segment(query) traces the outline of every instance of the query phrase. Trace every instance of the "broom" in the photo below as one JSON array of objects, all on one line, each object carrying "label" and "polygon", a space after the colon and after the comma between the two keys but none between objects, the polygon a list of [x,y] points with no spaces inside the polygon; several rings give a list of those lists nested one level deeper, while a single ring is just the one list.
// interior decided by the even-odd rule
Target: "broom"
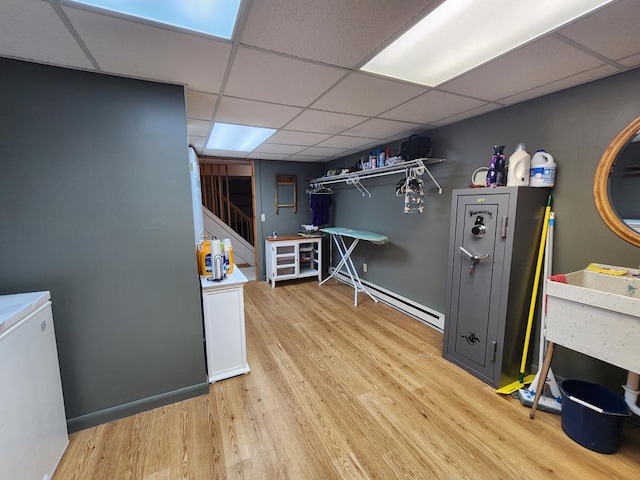
[{"label": "broom", "polygon": [[530,375],[525,378],[525,369],[533,321],[541,271],[542,262],[544,257],[544,253],[552,201],[552,196],[548,195],[543,222],[543,227],[540,242],[532,292],[525,337],[523,352],[518,379],[511,383],[496,390],[497,393],[504,394],[511,394],[521,389],[526,385],[531,383],[535,379],[535,375]]}]

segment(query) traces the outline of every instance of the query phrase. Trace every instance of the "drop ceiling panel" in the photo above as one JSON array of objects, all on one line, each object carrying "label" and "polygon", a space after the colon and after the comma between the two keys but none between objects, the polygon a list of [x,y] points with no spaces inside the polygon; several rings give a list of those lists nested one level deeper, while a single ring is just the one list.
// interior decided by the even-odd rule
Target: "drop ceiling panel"
[{"label": "drop ceiling panel", "polygon": [[609,65],[605,65],[558,81],[553,83],[529,90],[529,91],[506,98],[500,99],[500,103],[507,105],[514,104],[564,89],[591,81],[616,73],[617,69]]},{"label": "drop ceiling panel", "polygon": [[343,132],[344,135],[353,136],[366,136],[375,138],[384,139],[407,132],[413,131],[425,126],[417,124],[383,119],[370,119],[362,124]]},{"label": "drop ceiling panel", "polygon": [[423,95],[389,111],[381,115],[381,117],[398,120],[408,121],[423,124],[432,124],[437,121],[478,107],[485,104],[487,102],[470,98],[438,91],[430,91]]},{"label": "drop ceiling panel", "polygon": [[292,161],[304,162],[311,163],[323,163],[326,161],[328,161],[332,159],[318,156],[310,156],[298,154],[288,158],[287,160]]},{"label": "drop ceiling panel", "polygon": [[314,145],[331,137],[331,134],[323,134],[286,130],[280,130],[268,139],[268,143],[285,144],[308,146]]},{"label": "drop ceiling panel", "polygon": [[537,41],[502,57],[446,84],[442,85],[441,89],[474,97],[493,101],[527,91],[533,88],[550,83],[601,66],[603,62],[552,37],[545,37]]},{"label": "drop ceiling panel", "polygon": [[215,93],[219,92],[232,44],[200,36],[152,26],[70,7],[63,7],[65,12],[91,52],[101,68],[107,72],[129,76],[187,85],[194,90]]},{"label": "drop ceiling panel", "polygon": [[283,154],[290,155],[300,152],[306,148],[305,146],[288,145],[280,144],[271,144],[263,143],[254,150],[254,152],[263,153]]},{"label": "drop ceiling panel", "polygon": [[444,118],[442,120],[433,122],[431,125],[437,127],[453,123],[470,118],[499,109],[505,107],[499,104],[491,103],[482,106],[450,117]]},{"label": "drop ceiling panel", "polygon": [[253,152],[246,155],[246,158],[256,159],[271,160],[283,160],[289,157],[289,154],[279,154],[271,153],[257,152]]},{"label": "drop ceiling panel", "polygon": [[352,149],[365,148],[373,143],[379,143],[380,139],[359,137],[337,135],[326,140],[318,144],[319,147],[330,147],[348,149]]},{"label": "drop ceiling panel", "polygon": [[382,78],[364,74],[352,73],[313,104],[314,108],[350,114],[374,116],[427,91],[427,88],[410,85]]},{"label": "drop ceiling panel", "polygon": [[324,157],[325,158],[340,154],[344,152],[344,149],[340,149],[314,146],[315,147],[310,147],[302,151],[301,155],[307,156],[311,156]]},{"label": "drop ceiling panel", "polygon": [[240,48],[235,59],[228,82],[225,94],[232,96],[292,105],[305,106],[309,104],[347,73],[343,70],[326,66],[247,48]]},{"label": "drop ceiling panel", "polygon": [[190,90],[187,90],[187,117],[192,119],[211,120],[218,95]]},{"label": "drop ceiling panel", "polygon": [[618,62],[627,67],[635,67],[640,65],[640,54],[636,55],[633,55],[624,59],[623,59]]},{"label": "drop ceiling panel", "polygon": [[0,55],[59,65],[85,69],[94,69],[93,65],[53,8],[48,3],[38,0],[1,0],[0,5]]},{"label": "drop ceiling panel", "polygon": [[[255,0],[247,2],[248,14],[233,51],[230,42],[69,5],[55,0],[1,0],[0,5],[0,56],[90,70],[97,69],[106,73],[186,85],[186,95],[189,142],[202,154],[212,121],[281,128],[251,158],[320,162],[371,149],[436,126],[443,126],[493,110],[616,73],[640,65],[640,45],[636,28],[640,21],[640,0],[619,0],[574,23],[433,90],[423,87],[359,72],[358,68],[443,0],[396,0],[392,2],[372,2],[368,0]],[[244,152],[205,150],[204,154],[232,158],[247,158]]]},{"label": "drop ceiling panel", "polygon": [[191,119],[187,119],[187,131],[188,135],[192,135],[204,137],[208,136],[210,123],[209,121]]},{"label": "drop ceiling panel", "polygon": [[193,147],[198,152],[202,151],[205,146],[206,142],[206,138],[204,137],[196,136],[192,135],[188,135],[188,139],[189,145]]},{"label": "drop ceiling panel", "polygon": [[322,1],[312,0],[262,0],[253,2],[241,40],[242,44],[255,46],[321,62],[350,68],[362,63],[363,59],[379,47],[416,15],[433,3],[425,0],[395,0],[391,2],[372,2],[365,0],[326,0]]},{"label": "drop ceiling panel", "polygon": [[287,125],[287,129],[312,132],[335,134],[339,133],[364,121],[366,117],[314,110],[309,109],[304,112]]},{"label": "drop ceiling panel", "polygon": [[640,53],[639,30],[638,19],[640,19],[640,2],[636,0],[624,0],[612,4],[599,11],[596,15],[589,16],[560,30],[559,33],[611,59],[618,60],[628,56]]},{"label": "drop ceiling panel", "polygon": [[209,149],[204,149],[202,154],[206,156],[211,156],[227,158],[247,158],[249,153],[245,152],[241,152],[229,150]]},{"label": "drop ceiling panel", "polygon": [[216,121],[227,123],[274,128],[279,128],[283,126],[298,114],[301,110],[300,108],[280,105],[224,96],[221,101],[216,116]]}]

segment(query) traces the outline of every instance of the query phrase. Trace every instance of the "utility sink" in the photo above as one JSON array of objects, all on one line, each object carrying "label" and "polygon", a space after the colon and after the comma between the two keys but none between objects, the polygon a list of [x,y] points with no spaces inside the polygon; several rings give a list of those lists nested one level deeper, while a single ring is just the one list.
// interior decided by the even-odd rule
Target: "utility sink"
[{"label": "utility sink", "polygon": [[[567,284],[546,279],[545,337],[550,341],[633,372],[640,372],[640,277],[628,275],[614,275],[586,269],[566,275]],[[611,267],[614,271],[626,270],[637,275],[637,271],[620,267]]]}]

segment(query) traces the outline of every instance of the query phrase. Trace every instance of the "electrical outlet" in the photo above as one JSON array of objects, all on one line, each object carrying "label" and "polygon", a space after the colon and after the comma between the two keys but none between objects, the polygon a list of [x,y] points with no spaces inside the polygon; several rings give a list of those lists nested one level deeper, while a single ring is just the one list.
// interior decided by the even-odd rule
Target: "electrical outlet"
[{"label": "electrical outlet", "polygon": [[363,272],[365,272],[366,273],[368,269],[368,267],[367,263],[363,263],[362,266]]},{"label": "electrical outlet", "polygon": [[261,215],[261,222],[265,222],[266,220],[266,216],[263,212]]}]

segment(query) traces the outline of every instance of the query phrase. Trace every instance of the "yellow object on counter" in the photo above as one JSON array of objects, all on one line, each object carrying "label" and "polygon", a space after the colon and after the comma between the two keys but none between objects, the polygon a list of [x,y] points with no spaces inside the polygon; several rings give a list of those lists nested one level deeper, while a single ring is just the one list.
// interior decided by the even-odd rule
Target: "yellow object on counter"
[{"label": "yellow object on counter", "polygon": [[212,274],[212,265],[211,244],[211,240],[205,240],[202,245],[198,252],[198,270],[200,275],[204,275],[209,276]]},{"label": "yellow object on counter", "polygon": [[228,264],[226,273],[230,274],[233,273],[234,268],[233,249],[230,239],[223,240],[224,247],[224,255],[227,260]]},{"label": "yellow object on counter", "polygon": [[623,269],[618,269],[621,267],[613,267],[592,263],[587,266],[586,270],[588,270],[600,273],[612,275],[617,276],[621,276],[627,274],[627,270]]}]

